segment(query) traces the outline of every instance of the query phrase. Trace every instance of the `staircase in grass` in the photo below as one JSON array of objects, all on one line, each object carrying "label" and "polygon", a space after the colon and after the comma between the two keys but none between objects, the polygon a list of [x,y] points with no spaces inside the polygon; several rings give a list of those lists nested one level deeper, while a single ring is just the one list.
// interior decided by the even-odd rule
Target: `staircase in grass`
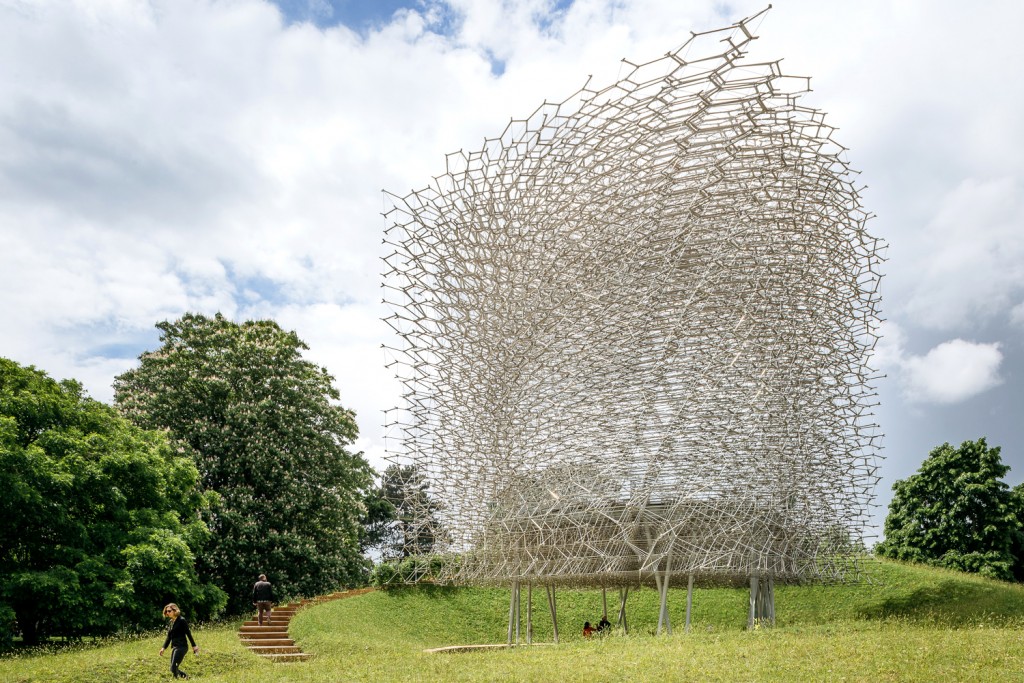
[{"label": "staircase in grass", "polygon": [[338,592],[273,608],[269,623],[265,620],[264,625],[260,626],[256,619],[246,621],[238,633],[243,645],[251,651],[259,655],[280,662],[308,660],[312,655],[301,651],[288,634],[289,623],[298,610],[304,607],[338,599],[348,598],[364,594],[373,590],[372,587],[354,590]]}]

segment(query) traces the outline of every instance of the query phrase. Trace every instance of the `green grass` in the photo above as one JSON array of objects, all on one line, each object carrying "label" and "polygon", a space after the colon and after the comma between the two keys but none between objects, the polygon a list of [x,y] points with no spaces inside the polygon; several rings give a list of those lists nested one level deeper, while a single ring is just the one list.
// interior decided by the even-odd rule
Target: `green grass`
[{"label": "green grass", "polygon": [[[868,582],[850,586],[778,587],[776,592],[777,628],[745,631],[747,593],[738,589],[697,589],[694,597],[693,632],[682,634],[686,590],[673,591],[669,600],[675,636],[653,638],[657,612],[655,591],[647,589],[632,593],[627,604],[632,634],[583,640],[580,630],[584,620],[596,621],[601,611],[601,591],[558,591],[561,645],[454,654],[426,654],[423,649],[442,645],[504,642],[507,625],[508,590],[427,588],[392,590],[324,604],[302,611],[292,623],[291,634],[314,659],[304,663],[274,664],[243,651],[236,636],[237,624],[196,629],[202,655],[186,657],[183,668],[199,680],[243,683],[266,681],[625,681],[629,680],[760,681],[873,681],[1024,680],[1024,588],[953,572],[874,561],[868,565]],[[47,652],[25,653],[0,659],[0,681],[136,681],[169,680],[167,656],[157,657],[161,636]],[[550,642],[552,632],[543,591],[534,591],[534,642]],[[608,593],[612,621],[617,607],[617,591]]]}]

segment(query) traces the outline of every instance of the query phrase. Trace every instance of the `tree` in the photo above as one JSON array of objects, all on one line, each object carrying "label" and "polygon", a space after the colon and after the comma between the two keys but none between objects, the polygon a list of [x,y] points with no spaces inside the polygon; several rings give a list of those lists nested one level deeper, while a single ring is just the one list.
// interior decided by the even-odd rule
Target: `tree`
[{"label": "tree", "polygon": [[373,524],[368,526],[367,535],[377,541],[371,546],[380,549],[382,558],[388,560],[402,559],[414,555],[425,555],[433,551],[435,544],[444,533],[437,518],[438,506],[430,495],[427,480],[415,465],[389,465],[384,472],[374,498],[390,507],[390,514],[381,513]]},{"label": "tree", "polygon": [[955,448],[946,443],[932,450],[916,475],[894,483],[894,495],[885,524],[885,540],[876,547],[878,554],[896,559],[921,562],[1008,580],[1012,579],[1017,560],[1014,553],[1021,529],[1018,499],[1002,479],[1010,469],[1001,462],[999,447],[988,448],[985,438],[966,442]]},{"label": "tree", "polygon": [[393,503],[386,499],[382,486],[374,485],[367,492],[363,502],[364,506],[364,512],[360,522],[362,527],[360,539],[360,547],[362,554],[375,550],[382,550],[391,533],[391,527],[395,521],[397,511]]},{"label": "tree", "polygon": [[1013,535],[1011,553],[1014,558],[1013,577],[1016,582],[1024,582],[1024,483],[1018,485],[1011,490],[1011,500],[1013,513],[1017,521],[1017,526]]},{"label": "tree", "polygon": [[249,604],[248,588],[260,572],[268,573],[282,594],[311,595],[364,581],[367,563],[358,550],[363,492],[371,483],[372,471],[360,453],[354,454],[345,449],[358,435],[353,413],[333,403],[340,397],[327,370],[301,358],[307,347],[294,332],[284,332],[274,321],[264,320],[235,324],[219,314],[212,318],[188,313],[176,322],[160,322],[161,348],[141,355],[141,365],[115,379],[115,401],[123,413],[143,428],[168,430],[177,446],[195,459],[205,488],[219,493],[221,502],[208,519],[213,539],[202,555],[199,569],[229,591],[231,611],[240,612]]},{"label": "tree", "polygon": [[76,636],[109,634],[119,630],[149,628],[160,622],[160,606],[174,599],[198,619],[213,617],[223,609],[227,596],[215,586],[199,581],[193,554],[209,534],[197,512],[210,502],[199,492],[197,467],[187,458],[175,457],[163,434],[140,430],[118,415],[114,409],[85,396],[80,384],[72,381],[56,382],[40,371],[0,357],[0,519],[0,604],[14,613],[25,643],[32,644],[50,635]]}]

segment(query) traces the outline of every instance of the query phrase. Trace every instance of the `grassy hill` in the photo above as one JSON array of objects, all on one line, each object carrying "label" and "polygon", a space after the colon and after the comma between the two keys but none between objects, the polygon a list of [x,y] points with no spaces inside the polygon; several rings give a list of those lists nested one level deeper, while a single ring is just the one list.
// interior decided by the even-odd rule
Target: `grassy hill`
[{"label": "grassy hill", "polygon": [[[197,679],[226,682],[379,680],[553,681],[686,680],[759,681],[1024,680],[1024,587],[936,569],[872,561],[867,565],[866,581],[852,586],[778,587],[776,592],[777,628],[746,632],[746,591],[735,589],[695,590],[692,633],[682,634],[686,591],[671,592],[670,613],[677,632],[671,637],[652,637],[657,619],[656,593],[648,588],[630,595],[628,605],[631,634],[584,640],[580,631],[584,620],[596,621],[601,611],[601,591],[558,591],[561,645],[456,654],[425,654],[423,648],[455,644],[504,642],[507,625],[508,589],[409,588],[376,593],[306,609],[295,618],[291,632],[303,649],[317,656],[305,664],[272,664],[241,650],[233,624],[196,630],[203,654],[187,657],[183,668]],[[160,636],[52,652],[25,653],[0,659],[0,681],[148,681],[167,677],[167,657],[157,658]],[[534,591],[534,642],[551,642],[551,632],[543,591]],[[609,592],[609,612],[615,613],[617,593]]]}]

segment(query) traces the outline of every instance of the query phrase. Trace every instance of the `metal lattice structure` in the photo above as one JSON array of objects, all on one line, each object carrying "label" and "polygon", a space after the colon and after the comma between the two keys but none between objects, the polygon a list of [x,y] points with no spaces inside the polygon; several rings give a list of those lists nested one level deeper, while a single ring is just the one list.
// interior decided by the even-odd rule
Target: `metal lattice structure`
[{"label": "metal lattice structure", "polygon": [[422,511],[409,537],[436,536],[439,550],[453,557],[434,578],[450,582],[612,586],[700,581],[734,585],[763,577],[784,582],[843,579],[854,565],[876,479],[877,427],[870,422],[875,395],[868,361],[876,340],[880,243],[868,234],[852,172],[822,113],[798,103],[808,80],[783,76],[777,63],[747,63],[753,17],[726,28],[694,35],[679,49],[647,64],[626,63],[628,75],[604,90],[584,88],[562,103],[544,105],[475,152],[448,155],[446,172],[425,189],[391,201],[386,232],[385,286],[400,344],[389,350],[404,388],[405,405],[391,414],[389,458],[419,468],[439,509]]}]

